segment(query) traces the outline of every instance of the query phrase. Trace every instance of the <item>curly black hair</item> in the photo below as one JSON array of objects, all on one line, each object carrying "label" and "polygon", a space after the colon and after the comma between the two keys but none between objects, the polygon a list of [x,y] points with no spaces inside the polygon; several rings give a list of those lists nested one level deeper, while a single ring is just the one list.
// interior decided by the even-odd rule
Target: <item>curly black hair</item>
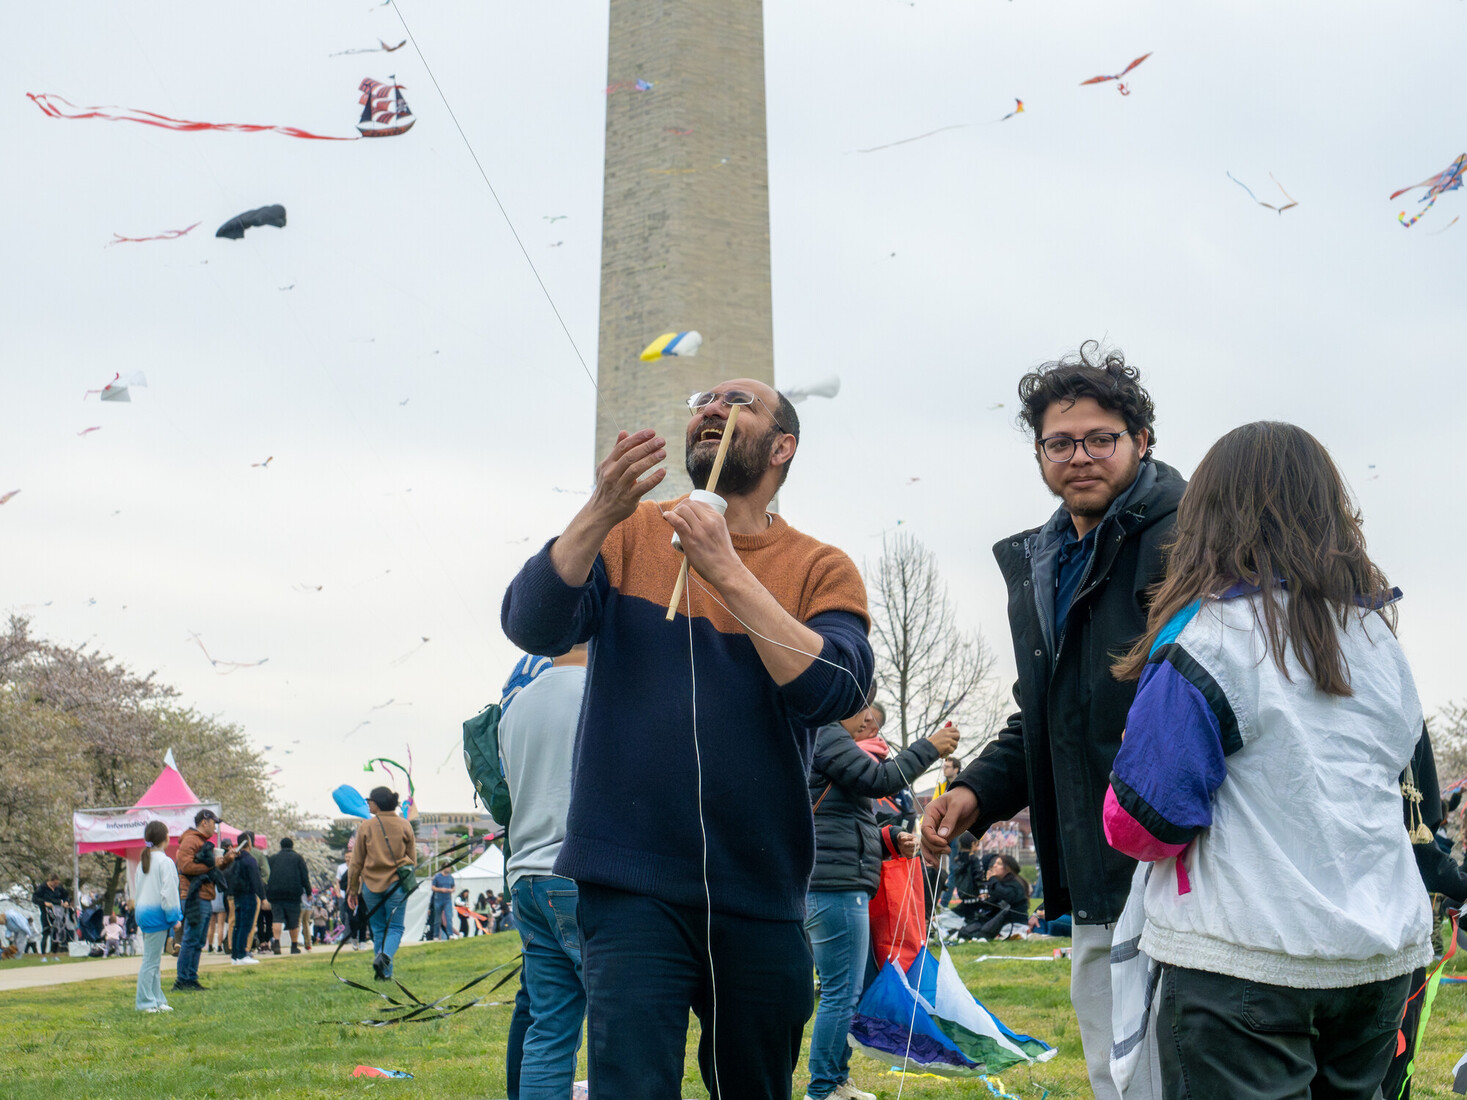
[{"label": "curly black hair", "polygon": [[1155,448],[1154,408],[1151,397],[1141,384],[1139,370],[1126,364],[1124,354],[1118,349],[1104,350],[1096,339],[1081,343],[1078,351],[1042,365],[1024,375],[1017,384],[1021,407],[1018,420],[1037,439],[1041,433],[1044,416],[1051,404],[1060,401],[1068,408],[1081,398],[1093,398],[1102,408],[1120,415],[1131,433],[1147,432],[1150,447]]}]

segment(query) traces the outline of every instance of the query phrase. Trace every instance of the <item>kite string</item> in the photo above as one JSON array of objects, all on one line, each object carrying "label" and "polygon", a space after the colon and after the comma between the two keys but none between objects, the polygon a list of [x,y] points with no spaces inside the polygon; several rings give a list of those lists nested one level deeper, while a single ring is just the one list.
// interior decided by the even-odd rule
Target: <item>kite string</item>
[{"label": "kite string", "polygon": [[703,774],[701,768],[701,751],[697,734],[696,695],[696,674],[694,650],[692,594],[689,588],[685,593],[687,606],[693,747],[695,751],[696,791],[702,850],[702,872],[706,906],[705,929],[705,944],[709,963],[710,997],[712,1008],[711,1042],[714,1094],[720,1097],[724,1095],[719,1081],[717,1031],[718,1015],[715,966],[712,947],[712,923],[711,890],[708,875],[708,843],[703,798]]},{"label": "kite string", "polygon": [[[867,698],[867,690],[850,670],[817,654],[809,652],[768,637],[755,630],[735,613],[690,570],[689,577],[711,599],[725,610],[750,634],[774,645],[811,658],[834,668],[844,673],[855,682],[863,699]],[[914,997],[906,1050],[902,1060],[903,1071],[896,1100],[901,1100],[906,1078],[906,1068],[915,1031],[916,1001]],[[927,955],[926,944],[931,939],[937,908],[934,903],[926,924],[923,954],[918,966],[918,983],[919,989]],[[907,775],[900,762],[894,756],[893,760],[907,786],[915,805],[917,800],[913,782]],[[689,623],[690,665],[692,661],[692,609],[690,584],[688,588],[687,602]],[[698,787],[700,826],[704,823],[701,795],[701,767],[699,764]],[[706,865],[706,831],[704,837],[704,870],[705,892],[708,888]],[[693,700],[695,741],[696,749],[696,694],[694,690]],[[938,870],[940,875],[946,856],[939,858]],[[709,918],[711,923],[711,899],[709,905]],[[715,1023],[716,1027],[716,994],[715,990]],[[714,1063],[716,1081],[716,1053]],[[883,739],[891,749],[890,742]],[[711,963],[711,945],[710,941],[710,967]]]},{"label": "kite string", "polygon": [[436,90],[461,138],[534,277],[573,350],[584,372],[599,395],[599,386],[569,328],[507,212],[472,145],[459,122],[428,61],[404,17],[399,3],[393,3],[394,10]]}]

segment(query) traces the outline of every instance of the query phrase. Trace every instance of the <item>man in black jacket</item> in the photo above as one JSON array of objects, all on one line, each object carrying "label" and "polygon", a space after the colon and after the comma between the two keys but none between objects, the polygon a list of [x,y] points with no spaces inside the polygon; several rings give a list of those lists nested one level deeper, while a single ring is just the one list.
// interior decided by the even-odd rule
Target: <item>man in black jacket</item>
[{"label": "man in black jacket", "polygon": [[258,962],[248,953],[247,946],[256,918],[258,906],[265,899],[265,888],[258,864],[253,855],[254,833],[246,831],[240,834],[236,846],[236,859],[229,876],[230,890],[234,905],[234,920],[231,939],[231,965],[254,965]]},{"label": "man in black jacket", "polygon": [[293,840],[289,836],[280,840],[280,851],[270,858],[270,877],[266,888],[273,924],[273,951],[280,954],[282,925],[289,928],[292,954],[300,953],[300,914],[303,896],[309,896],[311,888],[308,868],[303,858],[293,851]]},{"label": "man in black jacket", "polygon": [[[1136,685],[1115,680],[1110,666],[1145,630],[1149,590],[1164,574],[1164,554],[1185,482],[1177,471],[1149,457],[1155,442],[1153,402],[1119,352],[1105,352],[1092,340],[1073,355],[1030,372],[1020,380],[1021,417],[1035,436],[1035,458],[1046,484],[1063,503],[1046,524],[1001,541],[993,548],[1009,592],[1009,615],[1018,673],[1014,693],[1019,709],[977,759],[927,809],[922,825],[923,853],[934,863],[965,828],[977,834],[1029,806],[1049,917],[1072,911],[1075,925],[1071,988],[1094,1095],[1100,1100],[1120,1097],[1109,1073],[1111,1014],[1109,959],[1113,926],[1126,902],[1135,862],[1108,847],[1102,830],[1102,803]],[[1148,1073],[1137,1073],[1127,1097],[1146,1096]]]}]

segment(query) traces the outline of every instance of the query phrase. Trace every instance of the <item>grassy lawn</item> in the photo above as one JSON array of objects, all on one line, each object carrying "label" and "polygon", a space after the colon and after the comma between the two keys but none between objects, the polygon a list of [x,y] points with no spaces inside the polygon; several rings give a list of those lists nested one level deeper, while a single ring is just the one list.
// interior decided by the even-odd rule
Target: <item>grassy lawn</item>
[{"label": "grassy lawn", "polygon": [[[119,978],[0,993],[0,1062],[4,1097],[109,1100],[218,1097],[222,1100],[253,1097],[332,1098],[358,1094],[461,1100],[506,1096],[503,1057],[510,1007],[475,1008],[445,1021],[374,1029],[336,1023],[372,1015],[374,1000],[334,981],[327,955],[272,958],[258,967],[205,969],[202,976],[209,992],[168,994],[177,1011],[150,1016],[133,1011],[134,980]],[[964,945],[952,951],[967,985],[1014,1030],[1047,1040],[1060,1051],[1053,1061],[1002,1075],[1007,1091],[1026,1100],[1038,1100],[1046,1088],[1053,1099],[1090,1096],[1068,994],[1069,962],[975,961],[982,954],[1027,955],[1047,953],[1056,941]],[[476,974],[511,959],[519,952],[517,935],[506,934],[405,949],[398,959],[398,976],[424,1000],[445,994]],[[1466,986],[1443,986],[1418,1068],[1414,1096],[1450,1098],[1450,1070],[1467,1045]],[[980,1082],[910,1077],[901,1095],[923,1098],[991,1097]],[[892,1100],[901,1082],[886,1067],[857,1054],[851,1069],[857,1085]],[[345,952],[339,958],[342,973],[370,985],[370,954]],[[415,1080],[351,1079],[358,1063],[413,1072]],[[689,1040],[684,1096],[706,1097],[695,1066],[696,1020]],[[508,984],[493,999],[512,1000]],[[796,1098],[806,1081],[802,1073],[795,1077]],[[1467,974],[1454,958],[1448,970]]]}]

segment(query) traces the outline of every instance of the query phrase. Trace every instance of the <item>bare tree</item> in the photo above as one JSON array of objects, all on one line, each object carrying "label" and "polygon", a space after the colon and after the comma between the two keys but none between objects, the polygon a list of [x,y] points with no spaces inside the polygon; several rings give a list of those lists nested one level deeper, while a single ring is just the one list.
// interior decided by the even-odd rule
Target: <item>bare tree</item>
[{"label": "bare tree", "polygon": [[866,568],[872,616],[878,695],[893,702],[886,730],[899,735],[901,748],[950,721],[964,731],[958,755],[971,754],[994,734],[1002,707],[1001,691],[995,673],[996,657],[979,631],[962,630],[935,557],[915,536],[899,532],[889,541],[883,539],[883,554],[874,571]]},{"label": "bare tree", "polygon": [[[1445,787],[1467,777],[1467,702],[1448,702],[1428,722],[1440,786]],[[1463,815],[1460,811],[1446,815],[1445,830],[1457,846],[1463,843]]]}]

